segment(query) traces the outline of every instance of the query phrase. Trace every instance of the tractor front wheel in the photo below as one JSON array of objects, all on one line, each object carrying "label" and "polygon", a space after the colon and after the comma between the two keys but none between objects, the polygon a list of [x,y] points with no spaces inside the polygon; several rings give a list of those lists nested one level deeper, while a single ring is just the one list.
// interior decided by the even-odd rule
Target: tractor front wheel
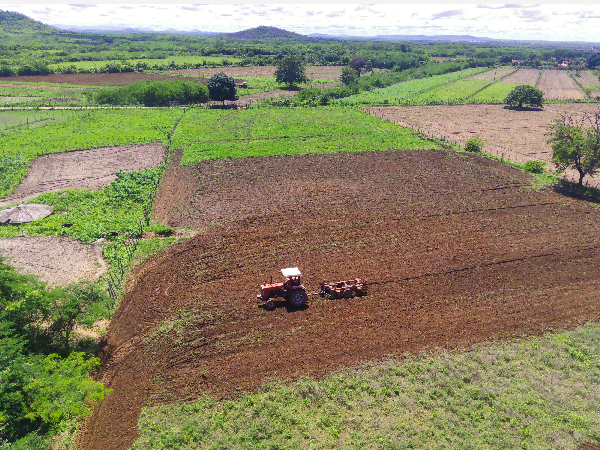
[{"label": "tractor front wheel", "polygon": [[295,307],[300,307],[306,304],[308,297],[305,291],[301,289],[297,289],[299,290],[294,290],[289,296],[288,300],[291,305]]},{"label": "tractor front wheel", "polygon": [[273,300],[269,300],[266,302],[265,309],[268,311],[273,311],[275,308],[275,303]]}]

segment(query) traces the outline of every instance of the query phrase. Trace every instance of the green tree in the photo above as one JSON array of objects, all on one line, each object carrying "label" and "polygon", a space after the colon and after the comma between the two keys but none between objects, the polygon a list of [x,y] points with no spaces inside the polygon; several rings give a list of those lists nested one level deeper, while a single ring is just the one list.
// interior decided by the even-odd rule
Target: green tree
[{"label": "green tree", "polygon": [[517,106],[520,110],[525,103],[531,107],[543,107],[543,91],[531,85],[519,85],[512,90],[505,99],[504,102],[510,106]]},{"label": "green tree", "polygon": [[224,73],[220,73],[215,75],[211,76],[207,84],[210,99],[214,101],[222,101],[224,106],[224,100],[236,100],[236,94],[237,92],[234,80],[233,78],[228,76]]},{"label": "green tree", "polygon": [[340,75],[340,81],[345,85],[350,85],[356,83],[357,80],[359,75],[358,74],[356,70],[349,66],[347,66],[342,69],[341,77]]},{"label": "green tree", "polygon": [[357,72],[359,77],[360,77],[362,69],[366,66],[366,62],[363,56],[359,54],[355,54],[349,64],[350,67],[352,68]]},{"label": "green tree", "polygon": [[[552,162],[556,165],[557,169],[562,171],[568,168],[572,168],[578,171],[579,175],[578,183],[581,187],[585,175],[594,175],[600,166],[600,109],[592,115],[585,116],[577,121],[571,116],[563,115],[550,125],[551,137],[548,142],[552,144]],[[587,122],[591,126],[586,126]]]},{"label": "green tree", "polygon": [[593,69],[597,67],[600,67],[600,52],[597,52],[597,53],[591,56],[588,60],[588,68]]},{"label": "green tree", "polygon": [[279,83],[286,84],[290,88],[299,83],[303,83],[309,81],[305,74],[305,67],[300,57],[294,55],[290,55],[281,59],[276,65],[277,67],[275,73],[276,81]]}]

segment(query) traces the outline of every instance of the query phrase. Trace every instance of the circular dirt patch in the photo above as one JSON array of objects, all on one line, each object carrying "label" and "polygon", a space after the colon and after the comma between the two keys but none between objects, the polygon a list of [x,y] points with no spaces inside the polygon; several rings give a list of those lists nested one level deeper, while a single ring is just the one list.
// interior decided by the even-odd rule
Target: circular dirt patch
[{"label": "circular dirt patch", "polygon": [[93,281],[101,276],[109,267],[102,257],[100,248],[95,245],[86,245],[67,237],[44,236],[42,237],[18,237],[0,240],[0,255],[6,258],[10,264],[22,273],[36,275],[51,286],[60,286],[83,280]]}]

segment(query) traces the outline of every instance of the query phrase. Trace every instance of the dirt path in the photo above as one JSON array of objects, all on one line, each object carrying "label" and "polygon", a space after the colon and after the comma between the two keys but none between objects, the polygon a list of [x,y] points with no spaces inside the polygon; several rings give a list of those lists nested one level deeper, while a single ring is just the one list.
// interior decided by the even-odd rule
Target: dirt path
[{"label": "dirt path", "polygon": [[95,280],[108,270],[108,266],[101,254],[100,248],[96,245],[85,245],[69,237],[44,236],[40,237],[18,237],[6,239],[0,239],[0,255],[8,259],[10,264],[23,273],[37,275],[51,286],[59,286],[83,280]]},{"label": "dirt path", "polygon": [[25,202],[43,193],[67,189],[84,189],[95,190],[102,189],[115,180],[117,171],[135,171],[158,166],[164,161],[166,151],[160,142],[150,144],[99,148],[95,149],[51,154],[38,157],[32,162],[26,176],[11,194],[0,200],[0,208],[13,204]]},{"label": "dirt path", "polygon": [[[439,348],[463,348],[479,342],[538,334],[600,320],[600,210],[545,189],[533,191],[528,174],[473,154],[426,150],[238,159],[203,162],[192,168],[169,167],[156,201],[158,217],[175,226],[207,227],[204,232],[155,256],[141,268],[109,326],[101,352],[103,364],[99,379],[114,391],[91,416],[80,444],[85,449],[123,449],[135,440],[137,418],[142,406],[193,399],[205,393],[229,398],[274,378],[318,377],[338,369],[374,359]],[[369,296],[340,301],[313,298],[307,307],[296,311],[283,304],[270,313],[259,307],[256,298],[260,282],[278,275],[281,267],[299,266],[310,292],[321,282],[360,277],[370,285]]]}]

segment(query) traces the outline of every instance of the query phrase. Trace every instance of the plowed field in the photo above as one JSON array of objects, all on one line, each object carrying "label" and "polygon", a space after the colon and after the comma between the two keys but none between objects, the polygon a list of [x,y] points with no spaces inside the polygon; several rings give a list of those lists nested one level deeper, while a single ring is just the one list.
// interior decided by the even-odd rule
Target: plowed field
[{"label": "plowed field", "polygon": [[[320,375],[367,360],[439,348],[461,348],[479,342],[541,333],[600,319],[600,212],[597,208],[544,189],[533,191],[527,174],[472,154],[423,150],[234,159],[203,162],[194,167],[179,168],[177,158],[173,158],[157,196],[156,215],[170,225],[206,227],[199,235],[152,258],[139,270],[110,325],[102,345],[103,368],[98,378],[114,391],[94,413],[80,442],[85,449],[123,449],[136,438],[136,421],[142,406],[194,398],[205,393],[227,396],[255,388],[273,377],[285,379]],[[310,291],[321,282],[360,276],[370,284],[370,296],[344,300],[313,299],[307,307],[296,311],[282,304],[272,313],[257,306],[258,284],[288,266],[299,266]]]}]

